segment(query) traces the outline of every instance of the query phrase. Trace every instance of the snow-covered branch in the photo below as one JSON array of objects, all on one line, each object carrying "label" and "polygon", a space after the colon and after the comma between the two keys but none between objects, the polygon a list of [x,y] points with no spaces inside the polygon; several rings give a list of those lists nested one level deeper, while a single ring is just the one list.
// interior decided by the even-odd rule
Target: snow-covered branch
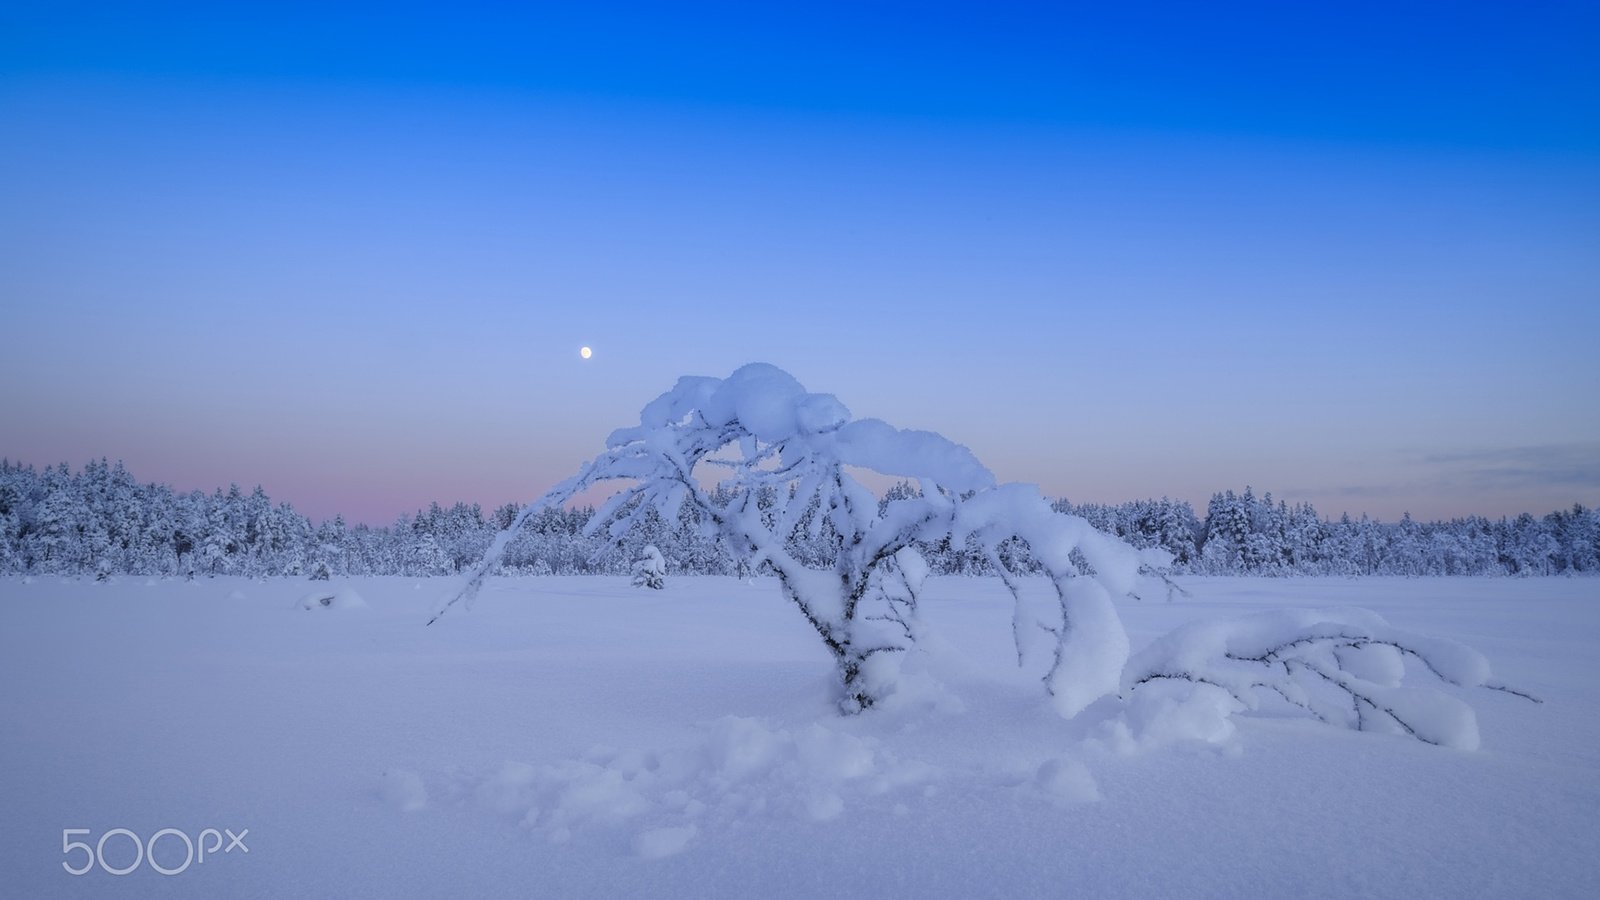
[{"label": "snow-covered branch", "polygon": [[1241,709],[1259,709],[1263,696],[1275,696],[1325,722],[1360,730],[1399,732],[1429,743],[1474,750],[1479,744],[1476,717],[1467,703],[1436,688],[1405,684],[1408,658],[1440,682],[1457,687],[1486,687],[1536,699],[1492,682],[1489,663],[1480,653],[1457,642],[1395,629],[1375,613],[1359,609],[1321,610],[1278,610],[1233,620],[1194,623],[1171,632],[1134,656],[1124,671],[1121,688],[1126,697],[1157,681],[1184,681],[1213,686],[1227,692]]}]

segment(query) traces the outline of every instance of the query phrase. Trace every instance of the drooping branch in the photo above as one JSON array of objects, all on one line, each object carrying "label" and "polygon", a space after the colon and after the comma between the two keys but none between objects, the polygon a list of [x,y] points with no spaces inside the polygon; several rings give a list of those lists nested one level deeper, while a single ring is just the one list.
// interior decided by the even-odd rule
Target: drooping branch
[{"label": "drooping branch", "polygon": [[1380,617],[1366,610],[1337,609],[1316,611],[1281,610],[1224,622],[1193,623],[1168,634],[1130,660],[1124,675],[1124,697],[1132,696],[1141,686],[1155,680],[1183,679],[1222,687],[1246,709],[1256,708],[1258,690],[1274,694],[1327,722],[1367,731],[1390,724],[1405,734],[1427,743],[1469,749],[1479,744],[1475,717],[1467,704],[1437,689],[1403,686],[1406,660],[1411,660],[1446,685],[1504,690],[1537,702],[1536,698],[1491,681],[1488,663],[1479,653],[1458,643],[1394,629]]},{"label": "drooping branch", "polygon": [[470,602],[479,592],[489,573],[499,564],[511,539],[518,533],[530,516],[544,509],[563,504],[587,487],[600,461],[596,460],[585,464],[576,475],[558,484],[537,500],[525,506],[510,524],[497,535],[480,561],[469,573],[462,587],[425,624],[430,626],[458,602]]}]

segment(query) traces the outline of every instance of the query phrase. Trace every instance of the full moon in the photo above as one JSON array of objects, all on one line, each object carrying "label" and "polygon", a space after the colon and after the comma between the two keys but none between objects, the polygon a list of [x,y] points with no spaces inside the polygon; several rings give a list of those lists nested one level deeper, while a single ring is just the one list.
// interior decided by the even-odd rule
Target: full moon
[{"label": "full moon", "polygon": [[592,351],[590,347],[584,345],[579,352],[582,359],[589,359],[592,355]]}]

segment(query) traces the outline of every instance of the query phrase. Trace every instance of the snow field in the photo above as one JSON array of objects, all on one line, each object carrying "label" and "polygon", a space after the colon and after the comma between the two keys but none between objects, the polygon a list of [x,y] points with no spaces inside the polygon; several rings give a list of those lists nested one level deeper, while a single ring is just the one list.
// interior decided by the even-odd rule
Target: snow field
[{"label": "snow field", "polygon": [[[1600,893],[1600,663],[1600,584],[1586,579],[1185,579],[1194,599],[1117,603],[1136,657],[1185,622],[1245,620],[1278,608],[1371,608],[1393,629],[1447,637],[1484,653],[1497,677],[1546,699],[1541,707],[1496,691],[1420,682],[1476,709],[1481,750],[1429,746],[1399,735],[1340,730],[1270,703],[1236,716],[1227,694],[1170,683],[1125,703],[1101,699],[1070,721],[1056,715],[1040,686],[1044,659],[1017,668],[1007,591],[993,579],[930,578],[923,600],[927,637],[905,661],[899,690],[866,715],[839,717],[831,704],[831,662],[771,580],[671,577],[661,592],[631,587],[625,578],[491,579],[473,607],[421,627],[453,581],[375,578],[334,584],[365,598],[366,607],[301,609],[301,600],[326,586],[299,580],[2,580],[0,759],[7,896],[816,896],[1291,896],[1584,897]],[[170,878],[143,867],[125,877],[62,872],[61,829],[198,830],[249,827],[251,854],[217,859]],[[1391,660],[1371,659],[1361,673],[1376,684],[1391,676]]]}]

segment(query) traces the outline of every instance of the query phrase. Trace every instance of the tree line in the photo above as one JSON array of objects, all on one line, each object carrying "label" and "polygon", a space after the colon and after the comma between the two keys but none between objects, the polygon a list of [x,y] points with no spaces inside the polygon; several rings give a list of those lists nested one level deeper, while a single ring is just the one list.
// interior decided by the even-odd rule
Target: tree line
[{"label": "tree line", "polygon": [[[0,460],[0,574],[188,576],[203,575],[285,576],[450,575],[470,568],[519,510],[511,503],[486,513],[477,504],[431,505],[383,527],[347,523],[339,517],[315,525],[287,503],[273,503],[262,489],[180,493],[165,485],[140,483],[119,463],[101,459],[73,473],[65,463],[41,470]],[[1138,547],[1161,547],[1174,557],[1174,573],[1214,575],[1551,575],[1600,571],[1600,515],[1580,505],[1539,517],[1529,514],[1495,520],[1475,516],[1434,522],[1322,518],[1309,503],[1289,504],[1247,489],[1214,494],[1201,517],[1188,502],[1163,499],[1111,504],[1052,504]],[[605,531],[588,534],[593,508],[551,508],[536,513],[507,548],[497,570],[505,574],[627,574],[649,545],[658,548],[671,574],[749,575],[747,564],[727,554],[692,508],[685,506],[668,522],[655,509],[644,510],[637,526],[615,540]],[[991,554],[976,545],[952,546],[946,541],[918,547],[933,573],[983,575],[994,572]],[[795,559],[821,567],[829,562],[832,535],[808,513],[795,523],[787,547]],[[1008,561],[1025,571],[1034,567],[1020,544]],[[883,500],[915,495],[915,488],[903,483],[888,490]],[[713,501],[730,504],[737,495],[718,488]],[[756,499],[762,509],[777,508],[776,494]]]}]

